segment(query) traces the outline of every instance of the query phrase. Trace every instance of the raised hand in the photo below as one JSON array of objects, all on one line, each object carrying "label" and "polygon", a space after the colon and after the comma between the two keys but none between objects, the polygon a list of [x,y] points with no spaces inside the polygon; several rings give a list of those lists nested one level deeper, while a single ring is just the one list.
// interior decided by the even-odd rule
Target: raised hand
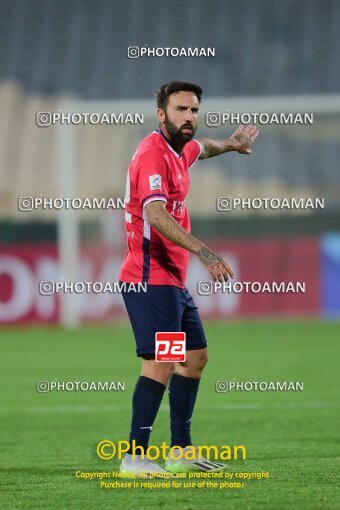
[{"label": "raised hand", "polygon": [[233,146],[233,150],[234,150],[242,154],[250,154],[251,150],[250,148],[257,137],[259,133],[258,129],[255,126],[251,125],[246,126],[240,125],[230,138],[232,141]]}]

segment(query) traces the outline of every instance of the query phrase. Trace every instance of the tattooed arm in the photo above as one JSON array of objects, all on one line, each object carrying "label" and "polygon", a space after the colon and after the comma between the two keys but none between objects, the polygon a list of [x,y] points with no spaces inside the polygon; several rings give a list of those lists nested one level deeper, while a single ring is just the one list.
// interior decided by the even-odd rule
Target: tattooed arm
[{"label": "tattooed arm", "polygon": [[165,201],[154,201],[145,206],[147,220],[149,224],[165,237],[176,244],[197,255],[203,265],[209,272],[214,280],[222,282],[229,279],[227,275],[234,276],[233,271],[224,259],[206,246],[205,244],[188,232],[165,210]]},{"label": "tattooed arm", "polygon": [[251,125],[244,127],[241,125],[230,138],[218,140],[205,138],[197,139],[203,145],[203,150],[198,159],[204,159],[222,154],[231,151],[236,151],[242,154],[251,154],[251,146],[257,137],[259,132],[256,127]]}]

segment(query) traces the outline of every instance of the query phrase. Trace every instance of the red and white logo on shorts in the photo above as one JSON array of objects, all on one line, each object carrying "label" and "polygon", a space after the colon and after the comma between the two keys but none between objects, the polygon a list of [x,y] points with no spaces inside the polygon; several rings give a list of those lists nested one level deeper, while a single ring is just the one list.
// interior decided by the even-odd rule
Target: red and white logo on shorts
[{"label": "red and white logo on shorts", "polygon": [[155,336],[155,360],[159,362],[184,362],[186,358],[186,332],[157,332]]}]

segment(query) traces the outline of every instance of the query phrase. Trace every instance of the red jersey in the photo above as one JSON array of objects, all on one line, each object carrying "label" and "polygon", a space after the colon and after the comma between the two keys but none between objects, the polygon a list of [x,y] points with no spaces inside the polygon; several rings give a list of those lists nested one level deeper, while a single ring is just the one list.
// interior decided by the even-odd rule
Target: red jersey
[{"label": "red jersey", "polygon": [[125,202],[125,221],[127,237],[127,251],[121,267],[119,279],[124,282],[140,283],[145,282],[154,285],[171,285],[184,288],[188,264],[189,252],[163,236],[147,222],[144,207],[154,200],[163,200],[166,204],[166,209],[185,230],[190,232],[190,220],[185,200],[189,190],[190,182],[188,170],[196,161],[202,152],[202,146],[196,139],[185,144],[182,154],[178,154],[171,146],[160,130],[150,134],[140,142],[128,169]]}]

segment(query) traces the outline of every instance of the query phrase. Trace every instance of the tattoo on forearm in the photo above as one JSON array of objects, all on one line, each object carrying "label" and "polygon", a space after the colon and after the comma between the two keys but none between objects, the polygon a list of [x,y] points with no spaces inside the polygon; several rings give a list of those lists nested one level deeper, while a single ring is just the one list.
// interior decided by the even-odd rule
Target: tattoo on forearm
[{"label": "tattoo on forearm", "polygon": [[214,265],[219,262],[223,260],[221,256],[218,255],[213,251],[204,245],[200,250],[198,256],[199,254],[199,258],[202,263],[203,264],[209,266]]},{"label": "tattoo on forearm", "polygon": [[184,248],[191,252],[196,254],[203,265],[211,267],[223,261],[222,257],[206,246],[198,239],[188,232],[163,208],[157,211],[157,221],[153,223],[153,227],[161,234],[165,237],[179,246]]},{"label": "tattoo on forearm", "polygon": [[231,150],[230,139],[207,139],[205,138],[200,140],[204,148],[199,159],[204,159],[216,156],[222,154]]},{"label": "tattoo on forearm", "polygon": [[202,243],[196,238],[185,230],[167,211],[163,209],[164,210],[160,211],[157,217],[157,223],[153,226],[156,230],[169,240],[193,253],[198,253],[200,246]]}]

